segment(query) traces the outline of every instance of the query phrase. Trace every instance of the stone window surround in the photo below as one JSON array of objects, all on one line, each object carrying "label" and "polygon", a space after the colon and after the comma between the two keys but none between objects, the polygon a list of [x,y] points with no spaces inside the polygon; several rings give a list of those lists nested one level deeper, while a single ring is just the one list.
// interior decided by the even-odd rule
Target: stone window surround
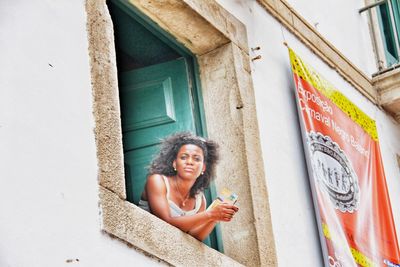
[{"label": "stone window surround", "polygon": [[233,222],[221,225],[225,254],[219,253],[167,223],[144,211],[126,200],[123,160],[123,154],[113,27],[105,0],[86,0],[87,24],[93,98],[93,110],[95,121],[95,134],[97,150],[101,227],[103,231],[127,243],[153,257],[172,265],[187,266],[205,265],[210,266],[276,266],[275,250],[257,121],[254,94],[250,72],[246,30],[242,24],[214,1],[174,0],[149,1],[145,0],[126,0],[173,36],[193,53],[198,59],[208,136],[220,143],[222,160],[217,169],[216,189],[228,187],[238,192],[240,211]]}]

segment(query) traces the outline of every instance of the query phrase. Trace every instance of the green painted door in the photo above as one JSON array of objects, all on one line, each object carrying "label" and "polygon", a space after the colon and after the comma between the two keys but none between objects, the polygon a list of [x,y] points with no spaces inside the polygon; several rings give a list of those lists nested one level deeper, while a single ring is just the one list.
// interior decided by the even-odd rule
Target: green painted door
[{"label": "green painted door", "polygon": [[121,73],[119,75],[120,102],[121,108],[121,116],[123,136],[124,158],[128,200],[136,204],[138,203],[146,181],[147,167],[151,161],[152,157],[158,150],[158,146],[160,139],[166,136],[179,131],[187,131],[196,132],[193,115],[192,103],[190,93],[187,64],[184,58],[180,58],[172,61]]}]

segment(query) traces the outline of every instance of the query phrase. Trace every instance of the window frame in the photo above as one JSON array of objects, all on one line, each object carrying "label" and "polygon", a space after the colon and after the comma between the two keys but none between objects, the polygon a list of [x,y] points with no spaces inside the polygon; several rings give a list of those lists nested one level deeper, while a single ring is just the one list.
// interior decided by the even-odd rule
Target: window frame
[{"label": "window frame", "polygon": [[[135,0],[125,1],[135,7],[182,43],[196,56],[201,79],[205,114],[209,136],[221,144],[222,153],[230,161],[222,161],[217,170],[216,188],[234,184],[240,197],[241,212],[236,215],[236,223],[222,225],[224,243],[225,255],[210,248],[185,233],[132,204],[126,200],[123,164],[122,136],[119,115],[119,103],[116,66],[112,24],[105,0],[87,0],[86,5],[90,63],[93,92],[93,110],[95,121],[95,133],[99,171],[99,194],[101,225],[102,231],[123,241],[151,256],[173,265],[196,265],[199,261],[206,265],[276,265],[276,257],[264,170],[256,115],[254,93],[251,80],[246,30],[243,25],[214,1],[200,3],[188,0],[173,1],[167,6],[159,6],[159,1],[143,2]],[[175,8],[176,16],[171,20],[165,8]],[[240,245],[235,238],[235,232],[241,233]],[[178,239],[182,245],[176,246],[169,241]],[[218,111],[220,116],[214,116]],[[180,20],[181,25],[176,24]]]},{"label": "window frame", "polygon": [[[201,84],[199,79],[198,68],[196,70],[195,66],[198,66],[197,60],[193,54],[179,43],[169,34],[163,30],[147,17],[145,16],[134,6],[122,0],[109,0],[105,2],[110,2],[128,14],[133,19],[153,34],[183,57],[184,57],[188,66],[187,70],[189,78],[189,94],[191,98],[191,105],[193,109],[193,113],[196,133],[198,135],[207,137],[207,132],[204,113],[204,109],[202,105]],[[224,252],[220,226],[221,225],[217,224],[211,235],[204,241],[206,244],[222,253]],[[208,204],[213,199],[217,197],[216,193],[215,184],[212,182],[209,189],[205,194]]]}]

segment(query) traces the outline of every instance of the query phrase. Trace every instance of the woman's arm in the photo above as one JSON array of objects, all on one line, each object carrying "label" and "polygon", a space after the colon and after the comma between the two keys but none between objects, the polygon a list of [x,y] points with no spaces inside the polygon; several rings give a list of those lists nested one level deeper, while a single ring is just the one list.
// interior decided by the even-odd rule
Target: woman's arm
[{"label": "woman's arm", "polygon": [[[202,241],[209,235],[214,228],[218,221],[213,220],[207,223],[201,225],[189,231],[188,233],[199,240]],[[225,217],[226,218],[222,221],[231,221],[233,217],[233,216],[238,210],[237,206],[233,206],[226,204],[221,204],[220,207],[215,207],[213,208],[214,212],[219,212],[220,208],[222,210],[226,208],[231,209],[234,211],[232,212],[230,211],[223,215],[222,214],[220,215]],[[204,195],[203,197],[203,202],[199,212],[208,212],[210,211],[206,211],[206,201]]]},{"label": "woman's arm", "polygon": [[[211,221],[194,228],[187,233],[191,235],[201,241],[203,241],[211,232],[214,228],[217,223],[217,221]],[[201,212],[206,212],[206,201],[204,196],[203,194],[202,200],[202,204],[199,210],[199,214]]]},{"label": "woman's arm", "polygon": [[[204,229],[197,227],[210,223],[209,227],[219,221],[230,221],[233,215],[237,210],[237,208],[231,205],[220,205],[209,211],[205,211],[205,203],[202,203],[202,211],[192,216],[172,217],[170,213],[170,209],[166,194],[166,186],[162,176],[156,174],[149,177],[146,184],[146,193],[149,205],[152,213],[163,220],[177,227],[183,231],[189,233],[196,238],[199,239],[203,236],[206,227],[204,225]],[[212,228],[207,232],[211,232]],[[207,234],[203,239],[208,235]]]}]

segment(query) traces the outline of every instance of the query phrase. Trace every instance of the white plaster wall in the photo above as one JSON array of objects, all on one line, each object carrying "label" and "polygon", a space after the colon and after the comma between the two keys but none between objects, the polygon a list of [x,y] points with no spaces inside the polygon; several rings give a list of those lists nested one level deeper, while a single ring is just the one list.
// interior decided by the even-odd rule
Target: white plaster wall
[{"label": "white plaster wall", "polygon": [[84,0],[32,0],[28,1],[16,0],[1,0],[0,5],[0,267],[37,266],[150,266],[159,264],[135,250],[101,232],[99,219],[96,150],[94,141],[91,91]]},{"label": "white plaster wall", "polygon": [[[271,209],[273,227],[279,266],[323,266],[318,234],[310,192],[294,95],[294,88],[287,49],[283,44],[285,40],[307,62],[320,72],[330,82],[377,122],[382,154],[387,181],[398,233],[400,233],[400,176],[395,154],[400,154],[400,127],[394,123],[386,114],[372,104],[317,57],[284,28],[253,0],[242,1],[238,0],[219,0],[218,2],[245,24],[247,28],[250,47],[260,46],[261,50],[250,54],[254,56],[260,54],[263,58],[252,63],[252,70],[261,140]],[[332,38],[341,42],[352,49],[351,44],[357,45],[357,35],[342,35],[343,30],[332,32]],[[354,62],[360,64],[369,54],[356,53],[351,55]],[[316,7],[303,0],[303,8],[309,12],[315,12]],[[367,48],[366,53],[372,53]]]},{"label": "white plaster wall", "polygon": [[[150,266],[158,264],[122,243],[100,232],[98,201],[96,155],[93,130],[92,101],[89,73],[84,0],[30,0],[2,0],[0,4],[0,206],[0,266]],[[252,0],[219,0],[222,5],[248,26],[250,47],[261,46],[262,59],[252,63],[254,84],[265,165],[279,265],[286,266],[301,266],[321,266],[322,262],[307,177],[293,93],[293,86],[286,47],[282,46],[283,38],[308,62],[318,69],[331,82],[361,108],[377,121],[386,175],[398,233],[400,233],[400,177],[395,155],[400,153],[400,129],[381,110],[377,109],[298,41]],[[358,49],[358,36],[346,35],[345,39],[339,30],[332,32],[327,30],[338,47],[361,68],[368,70],[369,63],[363,63],[366,55],[353,49]],[[317,8],[307,4],[298,4],[291,2],[306,13]],[[331,27],[332,21],[324,20],[319,21],[320,30]],[[80,260],[68,263],[69,258]]]},{"label": "white plaster wall", "polygon": [[358,10],[366,5],[364,0],[322,0],[286,0],[292,7],[325,38],[331,43],[354,64],[366,74],[370,76],[373,73],[377,72],[377,67],[374,54],[368,25],[369,21],[368,16],[368,12],[359,13]]}]

